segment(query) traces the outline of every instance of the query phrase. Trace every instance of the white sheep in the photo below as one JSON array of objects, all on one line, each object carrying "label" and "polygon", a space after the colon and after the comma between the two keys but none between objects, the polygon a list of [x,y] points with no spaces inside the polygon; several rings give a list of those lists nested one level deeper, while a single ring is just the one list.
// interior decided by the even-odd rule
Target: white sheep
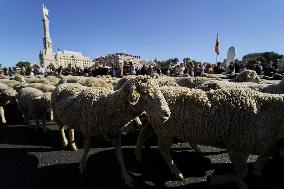
[{"label": "white sheep", "polygon": [[0,83],[3,83],[14,89],[16,88],[14,87],[20,86],[18,85],[22,85],[20,84],[25,82],[20,82],[15,80],[7,79],[0,79]]},{"label": "white sheep", "polygon": [[37,89],[30,87],[25,87],[27,88],[22,88],[19,92],[17,96],[19,107],[22,112],[27,123],[30,129],[32,126],[30,122],[30,117],[31,117],[35,120],[36,124],[35,130],[39,125],[39,119],[42,119],[43,125],[43,131],[47,133],[46,122],[46,113],[50,107],[51,94],[50,92],[44,93],[38,89]]},{"label": "white sheep", "polygon": [[84,86],[91,87],[103,87],[109,90],[112,90],[113,88],[111,84],[107,83],[104,79],[91,77],[74,76],[61,76],[61,79],[58,84],[67,83],[78,83]]},{"label": "white sheep", "polygon": [[84,151],[80,163],[80,171],[84,172],[86,168],[86,160],[87,154],[91,147],[91,136],[99,134],[103,135],[107,139],[112,140],[116,153],[117,158],[121,168],[122,177],[124,180],[126,185],[133,186],[133,181],[126,169],[122,158],[120,136],[121,132],[121,128],[143,112],[145,111],[162,122],[168,119],[170,115],[170,111],[166,102],[159,88],[155,82],[140,77],[138,78],[129,80],[117,91],[110,93],[106,88],[90,88],[67,83],[57,86],[55,90],[52,93],[51,103],[55,119],[62,128],[63,124],[70,128],[79,128],[83,135],[84,139]]},{"label": "white sheep", "polygon": [[39,83],[50,84],[50,80],[49,80],[45,78],[38,78],[35,77],[31,78],[25,78],[26,82],[29,83]]},{"label": "white sheep", "polygon": [[2,123],[5,124],[6,122],[4,110],[3,106],[5,105],[14,99],[15,99],[16,91],[11,88],[7,85],[3,83],[0,83],[0,114]]},{"label": "white sheep", "polygon": [[239,73],[235,79],[234,80],[238,82],[249,82],[260,83],[261,81],[261,80],[257,74],[256,71],[252,70],[244,70],[243,72]]},{"label": "white sheep", "polygon": [[14,80],[21,82],[25,82],[25,76],[19,74],[15,74]]},{"label": "white sheep", "polygon": [[261,84],[250,82],[239,83],[224,81],[214,81],[216,80],[206,82],[196,87],[196,88],[201,89],[206,91],[219,89],[224,88],[246,88],[251,89],[265,93],[276,94],[284,94],[284,79],[280,81],[280,82],[272,84],[262,83]]},{"label": "white sheep", "polygon": [[179,86],[184,87],[190,88],[194,88],[208,81],[215,80],[222,80],[218,78],[214,78],[198,77],[178,77],[174,79],[176,79],[176,82]]},{"label": "white sheep", "polygon": [[60,79],[59,77],[53,76],[46,76],[46,80],[47,78],[51,83],[53,85],[57,85],[59,83]]},{"label": "white sheep", "polygon": [[161,89],[166,99],[171,99],[168,103],[172,113],[170,118],[166,123],[157,122],[150,116],[151,126],[147,126],[142,129],[139,135],[135,152],[138,159],[141,159],[141,147],[144,142],[153,132],[153,127],[157,135],[159,148],[163,157],[173,174],[178,178],[183,179],[183,175],[175,165],[170,153],[170,148],[172,144],[172,139],[175,137],[181,140],[195,144],[199,144],[226,148],[233,165],[233,173],[221,176],[219,175],[212,177],[211,184],[221,184],[227,182],[234,181],[238,183],[241,189],[247,188],[242,178],[247,175],[247,165],[246,163],[249,153],[257,153],[261,154],[255,165],[256,168],[261,168],[266,160],[267,162],[267,157],[275,143],[284,136],[284,130],[283,126],[284,120],[284,103],[283,96],[279,95],[262,93],[254,90],[244,89],[236,89],[230,88],[214,90],[207,92],[197,89],[191,89],[179,87],[165,87]]},{"label": "white sheep", "polygon": [[55,88],[55,86],[50,84],[38,83],[30,83],[25,86],[26,87],[30,87],[38,89],[42,91],[43,92],[52,92]]}]

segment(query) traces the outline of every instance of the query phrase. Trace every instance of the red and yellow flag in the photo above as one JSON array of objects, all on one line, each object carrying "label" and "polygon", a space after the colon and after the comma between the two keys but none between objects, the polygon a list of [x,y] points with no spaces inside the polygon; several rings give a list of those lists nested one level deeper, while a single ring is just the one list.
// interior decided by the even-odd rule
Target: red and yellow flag
[{"label": "red and yellow flag", "polygon": [[218,56],[220,52],[220,47],[218,34],[217,32],[216,44],[215,47],[215,51]]}]

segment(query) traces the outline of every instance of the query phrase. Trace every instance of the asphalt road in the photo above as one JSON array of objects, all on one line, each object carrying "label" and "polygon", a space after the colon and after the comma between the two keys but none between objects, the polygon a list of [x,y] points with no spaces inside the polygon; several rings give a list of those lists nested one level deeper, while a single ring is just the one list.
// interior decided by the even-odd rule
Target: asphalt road
[{"label": "asphalt road", "polygon": [[[45,134],[40,130],[36,131],[31,131],[24,125],[9,125],[5,127],[0,126],[0,189],[53,189],[57,188],[64,189],[77,188],[127,188],[121,179],[119,166],[112,148],[111,143],[105,141],[99,138],[93,138],[93,147],[89,154],[87,165],[87,171],[85,175],[81,175],[78,170],[79,160],[82,153],[82,140],[80,137],[80,133],[76,133],[76,139],[79,149],[76,153],[66,149],[62,149],[59,134],[56,126],[52,123],[48,123],[49,132]],[[161,157],[157,149],[155,137],[147,143],[152,147],[143,149],[143,161],[139,163],[135,160],[134,153],[135,144],[138,132],[134,131],[122,136],[124,160],[128,170],[136,183],[136,188],[179,188],[202,189],[208,188],[213,189],[232,189],[237,188],[236,183],[231,183],[214,186],[208,186],[206,180],[207,176],[213,174],[222,174],[229,173],[232,169],[228,156],[225,150],[202,146],[203,155],[197,155],[187,144],[175,145],[172,148],[173,157],[177,165],[181,170],[186,178],[186,181],[177,181],[170,173],[167,167]],[[249,173],[245,180],[249,188],[268,189],[284,189],[284,160],[270,160],[264,170],[262,178],[258,178]],[[251,155],[248,162],[249,167],[258,156],[255,155]]]}]

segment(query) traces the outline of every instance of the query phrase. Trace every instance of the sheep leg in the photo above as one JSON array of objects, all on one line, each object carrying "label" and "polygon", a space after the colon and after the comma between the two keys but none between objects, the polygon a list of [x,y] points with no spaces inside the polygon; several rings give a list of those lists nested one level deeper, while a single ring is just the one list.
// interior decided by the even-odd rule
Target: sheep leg
[{"label": "sheep leg", "polygon": [[149,124],[148,124],[145,126],[140,130],[136,145],[135,152],[134,151],[136,158],[137,161],[142,161],[142,158],[141,153],[142,147],[145,142],[148,138],[154,134],[154,130],[152,126]]},{"label": "sheep leg", "polygon": [[133,180],[128,173],[128,172],[125,166],[123,159],[123,157],[121,149],[121,140],[120,136],[117,137],[112,140],[112,143],[114,147],[116,154],[117,159],[119,163],[121,169],[121,173],[122,177],[123,178],[126,185],[130,187],[134,187],[134,182]]},{"label": "sheep leg", "polygon": [[78,149],[75,142],[74,131],[74,129],[68,129],[69,133],[69,143],[70,141],[71,148],[73,151],[77,151]]},{"label": "sheep leg", "polygon": [[58,125],[60,133],[62,140],[62,146],[65,147],[68,145],[68,141],[66,137],[64,129],[64,125],[58,121]]},{"label": "sheep leg", "polygon": [[170,170],[178,179],[183,180],[184,178],[182,174],[175,164],[173,160],[170,152],[170,148],[172,144],[172,140],[171,137],[165,137],[167,136],[163,137],[165,138],[158,136],[158,147],[161,154],[163,158],[168,166]]},{"label": "sheep leg", "polygon": [[142,125],[142,123],[138,115],[134,120],[134,121],[140,128]]},{"label": "sheep leg", "polygon": [[6,122],[4,111],[4,109],[2,105],[0,108],[0,114],[2,123],[5,124]]},{"label": "sheep leg", "polygon": [[281,137],[278,140],[278,138],[273,141],[266,149],[263,153],[258,156],[257,160],[253,163],[252,170],[253,174],[256,176],[261,176],[262,170],[265,164],[268,160],[271,155],[272,152],[276,149],[277,145],[277,143]]},{"label": "sheep leg", "polygon": [[84,137],[84,150],[83,154],[81,158],[79,169],[81,174],[85,173],[86,169],[86,161],[87,155],[91,147],[91,138],[89,135],[88,137]]},{"label": "sheep leg", "polygon": [[46,113],[44,113],[42,117],[43,131],[45,133],[47,133],[46,120]]},{"label": "sheep leg", "polygon": [[215,175],[211,177],[210,181],[210,185],[225,184],[223,183],[232,182],[237,182],[239,189],[247,189],[247,187],[245,183],[242,178],[246,176],[248,172],[247,161],[247,159],[249,155],[247,152],[239,152],[233,151],[229,151],[228,150],[230,159],[233,165],[233,173],[228,174],[224,175]]},{"label": "sheep leg", "polygon": [[54,111],[50,110],[50,121],[53,121],[54,120],[53,116],[53,112]]},{"label": "sheep leg", "polygon": [[201,151],[198,145],[199,144],[195,144],[189,143],[189,145],[193,148],[191,149],[195,149],[193,150],[199,154],[201,154]]},{"label": "sheep leg", "polygon": [[36,126],[34,128],[36,131],[39,127],[39,121],[37,113],[36,115],[35,113],[34,118]]},{"label": "sheep leg", "polygon": [[31,123],[30,122],[29,114],[27,112],[23,112],[24,118],[27,124],[29,129],[32,129],[33,127]]}]

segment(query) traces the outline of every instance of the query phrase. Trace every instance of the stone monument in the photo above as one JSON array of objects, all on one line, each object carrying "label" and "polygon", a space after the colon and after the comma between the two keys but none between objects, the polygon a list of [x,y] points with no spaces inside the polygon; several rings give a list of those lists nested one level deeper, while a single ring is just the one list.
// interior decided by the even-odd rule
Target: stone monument
[{"label": "stone monument", "polygon": [[45,5],[43,3],[42,8],[42,17],[44,33],[43,42],[43,50],[41,50],[39,55],[40,61],[40,65],[45,68],[51,65],[55,67],[56,68],[62,66],[60,67],[65,68],[70,65],[73,67],[83,68],[87,67],[91,67],[95,65],[95,61],[88,57],[83,56],[80,52],[66,51],[64,50],[63,52],[59,51],[55,52],[52,51],[52,41],[50,36],[49,25],[49,12]]},{"label": "stone monument", "polygon": [[228,49],[228,50],[226,62],[226,67],[228,71],[228,68],[231,62],[234,62],[234,60],[236,56],[236,52],[235,47],[233,47],[233,46]]}]

